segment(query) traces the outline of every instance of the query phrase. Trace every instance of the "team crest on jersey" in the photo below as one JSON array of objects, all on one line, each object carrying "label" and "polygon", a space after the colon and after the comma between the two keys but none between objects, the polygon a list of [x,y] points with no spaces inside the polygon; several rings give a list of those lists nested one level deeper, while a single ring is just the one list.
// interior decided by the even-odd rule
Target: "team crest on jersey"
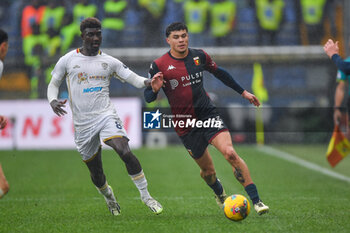
[{"label": "team crest on jersey", "polygon": [[105,70],[108,68],[108,64],[106,63],[101,63],[102,68]]},{"label": "team crest on jersey", "polygon": [[179,84],[179,83],[176,79],[173,79],[169,80],[170,85],[172,90],[174,90]]},{"label": "team crest on jersey", "polygon": [[88,74],[84,72],[80,72],[79,74],[78,72],[78,82],[80,85],[83,81],[84,84],[89,83],[88,78]]},{"label": "team crest on jersey", "polygon": [[200,61],[198,56],[196,57],[193,58],[193,59],[196,66],[200,65]]}]

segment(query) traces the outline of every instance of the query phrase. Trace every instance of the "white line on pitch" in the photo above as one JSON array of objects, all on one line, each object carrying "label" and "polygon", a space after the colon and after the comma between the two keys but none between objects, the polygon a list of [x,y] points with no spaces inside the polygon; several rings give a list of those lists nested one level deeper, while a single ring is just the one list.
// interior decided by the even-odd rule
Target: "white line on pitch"
[{"label": "white line on pitch", "polygon": [[286,152],[273,148],[269,146],[257,146],[257,150],[261,150],[260,151],[272,156],[286,160],[292,163],[294,163],[307,168],[331,177],[348,182],[349,184],[350,182],[350,177],[348,177],[320,166],[302,159],[295,156]]}]

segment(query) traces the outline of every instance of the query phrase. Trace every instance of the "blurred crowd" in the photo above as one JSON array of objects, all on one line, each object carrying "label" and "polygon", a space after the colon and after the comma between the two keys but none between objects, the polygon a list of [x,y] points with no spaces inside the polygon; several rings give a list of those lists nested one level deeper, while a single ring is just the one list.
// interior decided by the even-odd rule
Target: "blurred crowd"
[{"label": "blurred crowd", "polygon": [[0,7],[0,27],[8,31],[10,38],[10,44],[9,59],[23,57],[23,62],[28,68],[31,90],[30,98],[43,98],[45,94],[38,91],[46,86],[49,81],[51,71],[56,61],[71,48],[79,47],[81,43],[79,25],[82,20],[87,17],[96,17],[101,20],[103,28],[103,38],[102,47],[108,48],[121,47],[166,47],[164,29],[169,23],[176,21],[184,21],[188,26],[190,37],[190,43],[191,47],[210,46],[282,45],[298,45],[321,44],[324,36],[336,38],[341,35],[341,24],[343,0],[196,0],[79,0],[1,0]]}]

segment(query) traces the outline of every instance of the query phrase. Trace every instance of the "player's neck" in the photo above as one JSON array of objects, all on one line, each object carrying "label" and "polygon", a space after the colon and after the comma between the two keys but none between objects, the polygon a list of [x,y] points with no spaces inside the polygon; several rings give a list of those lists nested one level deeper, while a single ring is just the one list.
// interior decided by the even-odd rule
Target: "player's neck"
[{"label": "player's neck", "polygon": [[188,54],[189,50],[188,49],[183,52],[179,52],[172,49],[171,48],[170,53],[174,58],[181,59],[185,58]]},{"label": "player's neck", "polygon": [[81,53],[86,56],[94,56],[98,55],[100,50],[99,49],[97,50],[93,49],[95,50],[90,50],[86,48],[82,47],[81,49],[80,47],[80,53]]}]

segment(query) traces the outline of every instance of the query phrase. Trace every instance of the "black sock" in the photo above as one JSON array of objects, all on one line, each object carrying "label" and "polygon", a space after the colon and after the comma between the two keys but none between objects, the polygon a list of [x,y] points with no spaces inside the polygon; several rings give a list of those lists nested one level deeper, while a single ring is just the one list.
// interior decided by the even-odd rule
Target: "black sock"
[{"label": "black sock", "polygon": [[217,178],[215,182],[213,183],[215,184],[210,185],[208,184],[210,188],[214,191],[216,195],[221,195],[223,192],[223,188],[219,180]]},{"label": "black sock", "polygon": [[260,199],[258,193],[256,186],[253,182],[252,184],[250,184],[245,187],[245,191],[246,191],[253,203],[253,205],[259,202]]}]

